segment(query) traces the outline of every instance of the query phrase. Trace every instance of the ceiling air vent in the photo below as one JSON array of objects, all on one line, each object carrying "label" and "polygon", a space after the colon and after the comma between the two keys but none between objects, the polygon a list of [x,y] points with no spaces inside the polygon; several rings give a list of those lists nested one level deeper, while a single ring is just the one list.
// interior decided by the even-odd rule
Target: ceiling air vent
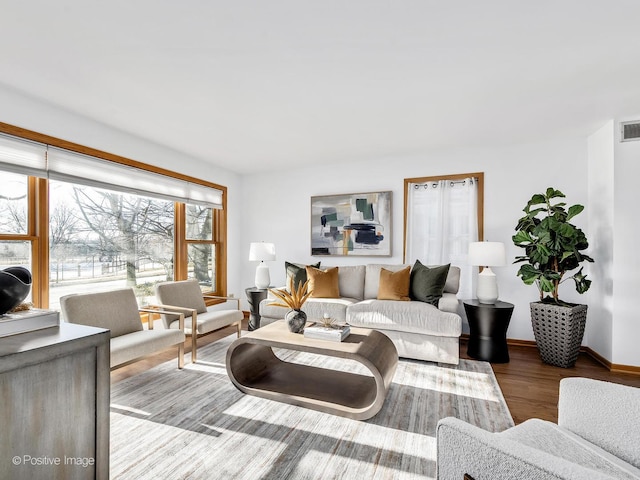
[{"label": "ceiling air vent", "polygon": [[640,140],[640,121],[633,121],[629,122],[621,122],[621,141],[629,141]]}]

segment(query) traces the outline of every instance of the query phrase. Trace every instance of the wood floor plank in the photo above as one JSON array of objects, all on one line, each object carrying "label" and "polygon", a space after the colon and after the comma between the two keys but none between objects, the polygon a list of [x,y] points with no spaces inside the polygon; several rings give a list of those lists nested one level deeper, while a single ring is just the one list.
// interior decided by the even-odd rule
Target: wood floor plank
[{"label": "wood floor plank", "polygon": [[[559,383],[562,378],[571,377],[585,377],[640,387],[640,375],[612,372],[584,352],[580,354],[575,366],[567,369],[544,364],[540,359],[537,349],[533,347],[509,345],[510,362],[505,364],[491,364],[515,423],[518,424],[530,418],[539,418],[556,422]],[[153,355],[135,363],[111,371],[112,383],[128,378],[161,363],[175,358],[175,347],[166,351]],[[228,327],[198,338],[198,346],[207,344],[234,333],[236,327]],[[466,354],[467,345],[466,340],[462,340],[460,346],[460,358],[469,358]],[[185,344],[186,361],[189,361],[190,339]],[[247,330],[246,319],[243,323],[243,329]]]}]

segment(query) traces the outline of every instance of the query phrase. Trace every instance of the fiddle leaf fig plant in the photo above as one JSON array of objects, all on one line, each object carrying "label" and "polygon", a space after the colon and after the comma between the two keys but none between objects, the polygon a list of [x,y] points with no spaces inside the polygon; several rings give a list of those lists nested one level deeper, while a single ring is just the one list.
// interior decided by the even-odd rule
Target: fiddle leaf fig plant
[{"label": "fiddle leaf fig plant", "polygon": [[[567,204],[562,200],[566,195],[550,186],[545,193],[534,194],[523,210],[526,215],[519,219],[516,228],[516,233],[512,238],[515,245],[525,250],[524,255],[517,256],[514,263],[524,263],[517,272],[526,285],[536,284],[540,294],[540,300],[547,303],[566,304],[558,298],[559,285],[569,279],[573,279],[577,292],[581,294],[589,289],[591,282],[583,273],[582,262],[594,262],[592,258],[582,252],[589,247],[584,231],[569,222],[584,210],[584,206],[578,204],[565,208]],[[579,269],[578,271],[568,276],[571,271]]]}]

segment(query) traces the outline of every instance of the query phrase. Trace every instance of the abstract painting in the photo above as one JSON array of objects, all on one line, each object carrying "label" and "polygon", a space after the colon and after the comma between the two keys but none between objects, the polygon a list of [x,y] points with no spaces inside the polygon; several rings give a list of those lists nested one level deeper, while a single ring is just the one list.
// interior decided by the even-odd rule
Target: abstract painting
[{"label": "abstract painting", "polygon": [[311,197],[311,254],[317,256],[391,256],[391,191],[354,194],[349,194],[318,196]]}]

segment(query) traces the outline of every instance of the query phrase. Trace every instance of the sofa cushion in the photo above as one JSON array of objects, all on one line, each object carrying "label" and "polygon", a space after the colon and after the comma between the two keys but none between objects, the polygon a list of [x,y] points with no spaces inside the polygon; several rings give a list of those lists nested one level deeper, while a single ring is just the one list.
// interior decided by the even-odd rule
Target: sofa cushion
[{"label": "sofa cushion", "polygon": [[497,435],[543,451],[550,455],[556,456],[590,469],[609,475],[614,478],[629,479],[640,478],[640,470],[609,453],[597,446],[551,422],[535,419],[530,419]]},{"label": "sofa cushion", "polygon": [[459,290],[460,276],[461,272],[460,267],[454,266],[450,266],[447,277],[444,289],[444,293],[450,293],[457,294]]},{"label": "sofa cushion", "polygon": [[[304,284],[307,279],[306,269],[306,265],[288,262],[285,260],[286,286],[288,292],[292,292],[292,288],[296,287],[300,283]],[[308,265],[316,268],[320,268],[320,262],[310,265]]]},{"label": "sofa cushion", "polygon": [[454,313],[458,314],[460,306],[460,302],[455,294],[445,292],[439,300],[438,303],[438,309],[442,311]]},{"label": "sofa cushion", "polygon": [[[369,264],[365,266],[364,299],[376,299],[379,285],[379,276],[380,268],[384,267],[386,269],[392,271],[397,271],[412,265],[406,264]],[[450,266],[444,289],[444,293],[450,293],[457,294],[459,290],[460,274],[460,268],[456,266]],[[429,265],[429,267],[435,267],[435,265],[433,266]]]},{"label": "sofa cushion", "polygon": [[384,268],[389,271],[396,272],[411,265],[403,264],[367,264],[365,270],[364,299],[377,299],[379,287],[380,273],[381,268]]},{"label": "sofa cushion", "polygon": [[321,270],[317,268],[308,266],[306,269],[306,274],[309,281],[308,289],[311,293],[311,297],[316,298],[336,298],[340,297],[339,284],[339,268],[337,267],[329,268],[325,270]]},{"label": "sofa cushion", "polygon": [[357,265],[355,266],[339,266],[339,285],[340,297],[353,298],[360,300],[364,298],[365,269],[365,265]]},{"label": "sofa cushion", "polygon": [[413,302],[386,300],[369,299],[350,305],[347,311],[347,323],[353,326],[384,330],[392,330],[418,333],[436,336],[451,336],[460,337],[462,330],[461,317],[454,313],[440,311],[432,305],[421,302]]},{"label": "sofa cushion", "polygon": [[409,301],[410,273],[410,266],[395,272],[390,271],[384,268],[380,268],[380,273],[379,288],[377,296],[377,300],[386,300]]},{"label": "sofa cushion", "polygon": [[[347,308],[357,302],[358,299],[341,297],[342,298],[310,298],[303,304],[302,309],[307,315],[309,321],[319,321],[326,314],[338,322],[346,322]],[[266,318],[273,318],[282,319],[289,309],[285,307],[281,307],[270,305],[271,300],[263,300],[260,304],[260,315]]]},{"label": "sofa cushion", "polygon": [[428,303],[438,307],[438,300],[442,297],[448,274],[450,264],[434,267],[429,267],[425,266],[417,259],[411,270],[410,287],[410,295],[411,299]]}]

